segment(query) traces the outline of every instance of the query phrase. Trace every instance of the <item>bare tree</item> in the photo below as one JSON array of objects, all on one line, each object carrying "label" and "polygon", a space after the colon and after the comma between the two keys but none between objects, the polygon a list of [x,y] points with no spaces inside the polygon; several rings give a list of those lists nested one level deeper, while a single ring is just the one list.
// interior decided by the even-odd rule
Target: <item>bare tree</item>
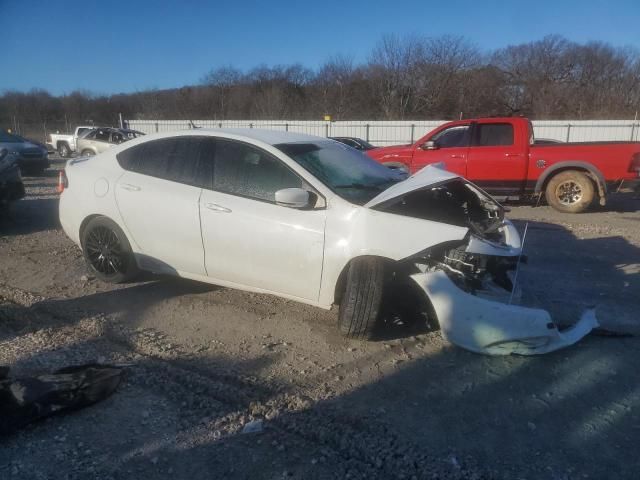
[{"label": "bare tree", "polygon": [[330,58],[314,72],[300,64],[259,66],[245,73],[231,66],[217,67],[204,76],[200,84],[165,90],[152,89],[129,94],[95,95],[86,91],[75,91],[57,98],[40,89],[27,92],[5,91],[0,97],[0,128],[12,128],[39,138],[48,130],[66,130],[78,124],[115,125],[121,112],[126,118],[237,119],[314,119],[328,113],[335,119],[358,119],[453,118],[463,112],[465,116],[525,114],[534,118],[630,118],[640,109],[640,53],[634,48],[618,48],[602,42],[575,43],[558,36],[548,36],[537,41],[510,46],[482,55],[476,46],[459,36],[424,37],[387,35],[378,42],[365,63],[358,66],[351,57],[339,55]]},{"label": "bare tree", "polygon": [[396,118],[404,119],[415,94],[417,70],[416,66],[422,55],[423,46],[419,38],[412,36],[402,38],[395,35],[385,35],[374,48],[369,61],[369,77],[385,118],[389,119]]}]

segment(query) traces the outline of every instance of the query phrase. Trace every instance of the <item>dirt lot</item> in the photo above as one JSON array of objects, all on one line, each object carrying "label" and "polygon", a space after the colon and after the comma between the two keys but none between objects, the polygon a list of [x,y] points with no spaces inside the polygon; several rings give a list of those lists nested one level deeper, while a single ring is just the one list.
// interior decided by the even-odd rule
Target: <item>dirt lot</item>
[{"label": "dirt lot", "polygon": [[[0,478],[40,479],[241,478],[458,478],[538,479],[637,478],[640,467],[637,447],[640,436],[640,340],[632,336],[590,336],[572,348],[537,358],[479,356],[449,345],[423,325],[390,325],[378,342],[349,342],[336,334],[336,314],[268,296],[240,292],[179,279],[147,277],[143,282],[114,287],[88,277],[79,251],[58,227],[54,171],[44,178],[26,178],[28,197],[16,203],[0,224],[0,364],[8,364],[18,374],[91,361],[129,363],[126,381],[111,398],[88,409],[50,419],[0,441]],[[606,209],[583,215],[561,215],[547,207],[513,206],[510,216],[522,229],[529,220],[526,249],[530,261],[520,272],[525,304],[548,308],[558,323],[571,323],[585,306],[596,305],[598,318],[610,330],[640,334],[640,201],[618,194]],[[242,433],[244,424],[262,418],[262,433]]]}]

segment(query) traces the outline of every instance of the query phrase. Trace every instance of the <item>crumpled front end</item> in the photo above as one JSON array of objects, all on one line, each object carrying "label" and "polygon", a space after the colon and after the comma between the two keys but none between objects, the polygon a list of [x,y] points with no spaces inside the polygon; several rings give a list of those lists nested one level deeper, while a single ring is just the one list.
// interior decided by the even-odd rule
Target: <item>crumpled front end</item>
[{"label": "crumpled front end", "polygon": [[576,324],[561,331],[546,310],[512,304],[519,301],[519,290],[514,280],[516,270],[521,259],[522,243],[517,230],[508,220],[504,220],[493,236],[481,236],[471,232],[464,241],[443,244],[420,253],[411,259],[419,271],[410,276],[427,295],[434,309],[444,337],[453,344],[474,352],[495,355],[517,354],[522,355],[533,355],[551,352],[574,344],[599,325],[593,309],[586,310]]},{"label": "crumpled front end", "polygon": [[505,355],[510,354],[533,355],[551,352],[574,344],[599,325],[593,309],[585,310],[578,322],[570,328],[560,331],[548,312],[542,309],[530,308],[487,299],[479,296],[483,292],[468,293],[456,285],[443,270],[429,269],[412,275],[413,280],[423,289],[430,299],[438,319],[442,334],[451,343],[474,352],[492,355]]},{"label": "crumpled front end", "polygon": [[407,179],[388,188],[365,205],[372,209],[402,216],[438,222],[450,229],[454,226],[468,229],[464,238],[452,235],[450,240],[432,246],[403,259],[401,265],[429,298],[437,316],[444,337],[456,345],[475,352],[493,355],[516,354],[529,355],[546,353],[574,344],[598,325],[594,310],[587,310],[573,327],[560,331],[546,310],[517,306],[519,294],[515,278],[519,263],[525,260],[522,256],[523,243],[515,226],[504,217],[506,209],[488,194],[470,182],[435,166],[429,166]]}]

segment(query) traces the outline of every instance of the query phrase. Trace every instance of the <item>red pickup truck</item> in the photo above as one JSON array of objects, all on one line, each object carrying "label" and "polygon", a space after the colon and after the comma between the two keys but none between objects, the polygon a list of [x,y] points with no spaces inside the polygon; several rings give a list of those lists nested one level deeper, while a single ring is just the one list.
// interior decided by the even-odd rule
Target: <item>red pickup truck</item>
[{"label": "red pickup truck", "polygon": [[591,142],[535,144],[532,124],[528,119],[519,117],[487,118],[449,122],[432,131],[411,145],[393,146],[367,150],[367,154],[377,161],[392,168],[399,168],[414,173],[429,164],[442,162],[448,170],[464,176],[495,196],[506,197],[533,198],[544,193],[548,204],[560,211],[574,213],[585,211],[597,196],[601,205],[605,205],[607,192],[619,188],[622,183],[628,184],[637,183],[640,176],[640,142]]}]

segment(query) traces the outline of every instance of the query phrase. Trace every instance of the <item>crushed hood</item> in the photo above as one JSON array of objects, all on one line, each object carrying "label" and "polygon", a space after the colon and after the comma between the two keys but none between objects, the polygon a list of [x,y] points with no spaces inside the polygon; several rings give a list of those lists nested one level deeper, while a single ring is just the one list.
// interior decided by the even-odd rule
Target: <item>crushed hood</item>
[{"label": "crushed hood", "polygon": [[[389,187],[367,203],[364,207],[424,220],[428,220],[468,228],[472,234],[471,241],[475,245],[469,245],[470,250],[479,253],[489,253],[478,250],[477,239],[482,239],[482,243],[492,242],[491,252],[499,245],[500,255],[517,255],[520,249],[519,238],[515,229],[504,217],[506,209],[488,194],[475,185],[460,176],[442,169],[442,164],[434,164],[426,167],[410,177]],[[505,249],[509,244],[514,247]]]},{"label": "crushed hood", "polygon": [[406,179],[393,185],[382,192],[368,202],[364,206],[370,208],[416,190],[441,183],[445,181],[460,178],[462,178],[439,167],[443,164],[433,164],[425,167]]}]

